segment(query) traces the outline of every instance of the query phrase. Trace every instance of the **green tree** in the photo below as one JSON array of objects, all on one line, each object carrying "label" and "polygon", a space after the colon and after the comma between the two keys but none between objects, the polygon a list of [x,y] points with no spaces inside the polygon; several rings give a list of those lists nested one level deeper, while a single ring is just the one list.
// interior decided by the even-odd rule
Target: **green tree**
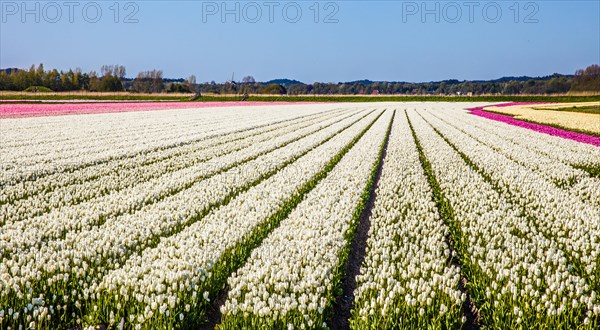
[{"label": "green tree", "polygon": [[277,84],[270,84],[263,90],[263,94],[277,94],[282,95],[287,93],[287,92],[284,86]]},{"label": "green tree", "polygon": [[99,83],[98,90],[98,91],[103,92],[114,92],[123,91],[123,87],[121,82],[119,78],[115,76],[109,75],[108,75],[101,78]]},{"label": "green tree", "polygon": [[600,92],[600,66],[595,64],[589,66],[585,69],[581,70],[577,70],[573,79],[573,83],[571,87],[570,91],[591,91]]},{"label": "green tree", "polygon": [[162,91],[163,87],[162,70],[153,70],[149,71],[140,72],[134,80],[132,86],[132,91],[136,92],[147,93],[158,93]]}]

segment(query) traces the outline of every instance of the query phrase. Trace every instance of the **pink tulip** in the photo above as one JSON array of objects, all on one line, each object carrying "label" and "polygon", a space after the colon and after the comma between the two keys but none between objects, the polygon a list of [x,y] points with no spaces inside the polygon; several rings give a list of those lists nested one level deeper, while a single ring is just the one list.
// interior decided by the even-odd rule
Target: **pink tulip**
[{"label": "pink tulip", "polygon": [[287,104],[304,104],[299,102],[292,103],[286,102],[255,102],[246,101],[242,102],[120,102],[110,103],[106,102],[88,103],[6,103],[0,102],[0,119],[5,118],[14,118],[63,115],[104,113],[160,110],[214,107],[246,106],[282,105]]}]

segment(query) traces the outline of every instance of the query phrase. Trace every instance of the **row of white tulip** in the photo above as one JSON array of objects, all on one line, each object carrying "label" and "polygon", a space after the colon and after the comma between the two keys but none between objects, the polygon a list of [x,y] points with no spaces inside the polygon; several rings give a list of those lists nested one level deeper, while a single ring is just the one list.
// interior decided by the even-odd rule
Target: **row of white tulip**
[{"label": "row of white tulip", "polygon": [[600,168],[600,149],[594,146],[544,134],[529,130],[520,129],[513,126],[493,121],[484,120],[458,111],[459,118],[464,120],[468,127],[477,127],[483,129],[482,133],[498,135],[518,145],[520,145],[541,156],[532,155],[531,159],[534,163],[538,158],[542,157],[569,165],[576,169],[575,174],[577,178],[576,182],[571,185],[570,189],[571,194],[578,195],[583,201],[595,203],[600,206],[600,178],[592,175],[584,176],[580,175],[579,170],[588,172],[588,168],[595,168],[596,170]]},{"label": "row of white tulip", "polygon": [[474,117],[464,112],[461,117],[469,117],[476,122],[476,125],[484,124],[484,127],[494,127],[492,130],[518,144],[522,144],[541,153],[545,153],[557,158],[564,162],[574,165],[580,164],[600,166],[597,147],[592,145],[578,142],[522,128],[496,121],[484,120]]},{"label": "row of white tulip", "polygon": [[231,272],[241,265],[252,248],[262,236],[268,234],[299,201],[310,183],[327,169],[335,155],[346,149],[379,114],[374,112],[364,120],[344,131],[297,160],[293,165],[283,168],[275,175],[239,195],[228,204],[213,211],[201,221],[195,223],[178,234],[162,240],[156,248],[144,250],[141,254],[132,256],[123,267],[110,272],[94,290],[101,313],[90,313],[91,324],[100,320],[104,322],[117,321],[123,317],[129,326],[137,326],[147,328],[163,328],[179,323],[192,322],[202,315],[209,300],[213,298]]},{"label": "row of white tulip", "polygon": [[[0,149],[4,168],[1,179],[2,183],[13,183],[25,179],[57,172],[73,170],[85,165],[90,165],[126,157],[158,149],[175,146],[191,141],[203,139],[209,136],[231,132],[244,127],[248,128],[270,122],[293,118],[303,114],[310,114],[333,109],[334,105],[322,105],[312,107],[290,106],[290,111],[281,111],[279,107],[261,107],[220,109],[189,109],[153,112],[152,114],[140,113],[123,113],[107,115],[89,115],[86,119],[98,124],[94,126],[85,125],[75,116],[63,116],[59,119],[55,117],[43,117],[30,120],[3,120],[3,126],[10,136],[16,132],[21,139],[29,133],[33,134],[32,129],[18,130],[14,126],[41,123],[55,120],[62,120],[62,127],[59,131],[63,134],[73,135],[68,144],[63,143],[39,144],[18,148]],[[152,118],[143,122],[147,129],[142,129],[136,134],[128,135],[129,130],[141,118]],[[48,129],[40,129],[40,136],[31,139],[52,141],[53,132]],[[112,126],[121,127],[120,135],[101,133]],[[88,143],[80,143],[89,134]],[[168,119],[176,119],[176,123],[170,123]],[[12,170],[5,167],[12,164]],[[170,113],[165,119],[165,113]]]},{"label": "row of white tulip", "polygon": [[460,268],[449,263],[454,253],[446,242],[448,228],[441,218],[434,202],[432,192],[419,159],[419,154],[403,111],[396,114],[376,194],[376,198],[369,221],[370,227],[365,258],[357,279],[351,325],[352,329],[422,329],[427,328],[444,329],[459,329],[463,321],[461,308],[466,296],[459,291]]},{"label": "row of white tulip", "polygon": [[[83,116],[62,116],[36,117],[2,120],[12,128],[6,135],[7,141],[5,148],[29,145],[36,143],[55,143],[51,141],[42,141],[47,138],[52,138],[57,142],[68,142],[71,137],[88,141],[93,133],[97,139],[105,135],[121,134],[126,126],[133,132],[146,129],[156,122],[159,117],[161,121],[167,121],[155,128],[170,126],[174,124],[190,123],[186,120],[199,113],[181,115],[183,114],[175,112],[158,112],[154,113],[140,112],[134,112],[118,113],[114,115],[104,113],[98,114],[87,114]],[[202,116],[212,112],[216,113],[219,109],[206,108]],[[75,127],[79,127],[85,130],[85,134],[80,130],[71,130]],[[122,123],[126,119],[132,123],[126,125]],[[69,132],[59,132],[65,128],[69,129]],[[225,113],[222,118],[226,118],[230,115]],[[43,131],[47,127],[50,131]],[[106,123],[112,123],[110,127]]]},{"label": "row of white tulip", "polygon": [[[323,126],[342,119],[335,116],[330,116],[313,118],[299,123],[285,126],[274,131],[264,129],[265,133],[260,132],[242,140],[237,139],[223,143],[185,146],[176,156],[170,151],[165,152],[171,155],[164,157],[164,161],[159,161],[144,165],[135,164],[119,169],[113,169],[105,175],[99,173],[94,180],[85,181],[81,183],[69,184],[47,192],[33,195],[28,198],[15,201],[0,206],[0,223],[10,223],[32,218],[55,209],[59,210],[65,207],[121,190],[153,179],[159,179],[163,175],[193,166],[199,163],[209,162],[216,157],[222,156],[263,142],[278,138],[291,132],[304,131],[310,128],[316,130]],[[26,182],[32,185],[42,185],[47,187],[49,176],[39,180]],[[106,167],[113,167],[112,163],[100,165]],[[72,173],[67,177],[77,177],[77,173]],[[27,187],[21,191],[25,193],[32,188]]]},{"label": "row of white tulip", "polygon": [[246,264],[228,279],[229,297],[221,309],[223,316],[222,323],[219,327],[224,329],[255,328],[314,328],[327,327],[326,322],[335,299],[334,289],[339,286],[351,239],[368,192],[392,118],[392,111],[388,110],[343,158],[329,174],[320,182],[276,229],[251,254]]},{"label": "row of white tulip", "polygon": [[[141,139],[145,139],[144,135],[158,133],[162,131],[179,132],[185,132],[210,130],[217,126],[213,124],[220,122],[220,126],[232,122],[237,112],[238,116],[246,117],[247,113],[239,113],[239,111],[232,111],[221,112],[217,109],[208,108],[200,110],[186,109],[155,113],[132,112],[109,115],[85,115],[86,122],[82,122],[79,117],[70,116],[31,118],[35,122],[19,121],[7,122],[11,128],[11,133],[16,135],[22,140],[27,133],[33,134],[30,141],[19,147],[10,146],[10,142],[5,148],[12,153],[20,150],[37,142],[46,147],[34,151],[40,154],[47,153],[48,147],[60,143],[64,144],[63,152],[75,150],[73,139],[80,141],[83,149],[94,146],[94,140],[131,138],[131,142]],[[70,132],[65,132],[58,136],[52,131],[53,127],[59,127],[61,131],[67,128],[73,129],[76,124],[76,129]],[[127,121],[129,125],[124,125],[121,121]],[[55,138],[45,142],[44,138]],[[21,129],[14,127],[21,125]],[[47,127],[47,129],[40,129],[40,127]],[[40,131],[31,132],[36,129]]]},{"label": "row of white tulip", "polygon": [[316,139],[325,134],[329,134],[365,115],[359,112],[342,117],[323,121],[325,126],[318,125],[294,131],[275,138],[229,154],[215,158],[209,163],[201,163],[179,171],[172,172],[144,183],[98,198],[67,208],[54,210],[41,216],[5,225],[0,235],[0,246],[2,250],[2,256],[8,257],[14,253],[27,251],[31,249],[38,250],[47,241],[62,237],[68,233],[72,235],[80,231],[90,230],[102,224],[149,207],[159,201],[163,206],[166,202],[164,198],[177,198],[177,193],[193,186],[202,186],[206,180],[220,173],[224,175],[233,176],[226,170],[243,163],[251,161],[236,170],[243,175],[247,167],[250,175],[253,171],[252,167],[254,163],[262,161],[266,164],[269,158],[262,154],[276,153],[278,149],[308,134],[318,133],[312,138]]},{"label": "row of white tulip", "polygon": [[39,178],[34,181],[21,181],[14,185],[6,185],[0,193],[0,203],[11,203],[16,200],[25,198],[33,195],[47,193],[60,187],[81,184],[126,171],[142,168],[146,166],[169,161],[173,162],[172,158],[188,155],[206,148],[220,147],[227,149],[228,144],[242,139],[249,145],[266,138],[272,134],[276,134],[286,127],[299,127],[291,125],[299,125],[337,114],[339,111],[320,113],[262,125],[249,129],[242,129],[229,134],[223,134],[212,136],[200,141],[191,141],[187,144],[165,149],[161,149],[112,162],[98,164],[89,166],[73,171],[67,175],[59,173]]},{"label": "row of white tulip", "polygon": [[[524,167],[460,131],[444,123],[427,113],[423,112],[428,121],[434,126],[488,176],[496,183],[502,197],[521,209],[524,214],[535,220],[531,224],[542,234],[556,242],[560,248],[566,253],[569,261],[581,276],[587,277],[591,284],[596,284],[600,278],[600,210],[594,203],[586,203],[577,196],[570,193],[543,179],[539,172],[530,168]],[[452,116],[447,118],[452,121]],[[600,289],[600,284],[595,286]]]},{"label": "row of white tulip", "polygon": [[[433,129],[417,112],[410,111],[409,116],[425,155],[431,164],[434,175],[455,216],[451,226],[457,251],[470,284],[470,293],[481,314],[483,324],[492,328],[573,328],[592,329],[598,325],[600,306],[591,283],[574,272],[565,253],[552,237],[548,237],[537,229],[536,219],[522,214],[522,208],[500,193],[449,145]],[[485,166],[492,171],[499,171],[503,164],[487,155]],[[423,111],[423,116],[432,121],[427,115]],[[468,142],[461,140],[461,147]],[[548,213],[555,211],[547,208]],[[539,179],[542,186],[544,180]]]},{"label": "row of white tulip", "polygon": [[[516,162],[537,172],[549,181],[562,185],[590,176],[586,172],[575,168],[558,160],[556,157],[550,157],[535,151],[525,145],[517,144],[508,139],[490,126],[480,128],[462,120],[461,113],[456,111],[431,109],[427,111],[448,125],[452,126]],[[473,120],[478,120],[488,124],[490,121],[480,117],[470,116]],[[531,144],[536,144],[532,140]]]},{"label": "row of white tulip", "polygon": [[572,166],[579,164],[592,164],[596,161],[596,166],[600,166],[600,150],[593,146],[580,143],[575,144],[572,150],[577,150],[575,159],[568,160],[563,157],[568,154],[565,149],[557,146],[550,146],[545,150],[539,149],[545,139],[554,139],[556,138],[540,133],[535,133],[540,135],[536,140],[521,132],[529,130],[520,129],[514,133],[508,134],[494,126],[492,121],[449,109],[432,109],[432,114],[440,113],[437,117],[457,128],[500,153],[544,177],[549,181],[562,187],[570,193],[576,195],[585,202],[591,202],[600,205],[600,179],[589,175],[586,171]]},{"label": "row of white tulip", "polygon": [[[0,273],[5,285],[0,296],[0,301],[3,305],[16,309],[28,305],[33,298],[48,299],[53,294],[58,295],[57,303],[66,305],[70,313],[80,313],[80,305],[90,298],[90,287],[98,283],[109,270],[118,269],[130,256],[134,255],[195,223],[205,223],[204,214],[226,202],[230,197],[247,189],[279,168],[292,162],[298,157],[316,147],[350,125],[350,130],[363,124],[351,125],[361,118],[352,117],[325,128],[311,135],[301,138],[306,132],[296,132],[296,140],[290,138],[285,147],[275,150],[261,146],[256,147],[265,150],[264,154],[255,159],[217,175],[197,182],[188,189],[142,209],[136,213],[123,215],[106,221],[102,225],[81,231],[68,231],[63,239],[44,242],[34,249],[14,255],[0,266]],[[21,322],[32,315],[24,314],[17,320]],[[281,139],[271,140],[272,146],[282,143]]]},{"label": "row of white tulip", "polygon": [[[206,117],[204,126],[197,119],[173,127],[169,124],[161,126],[158,122],[150,122],[139,130],[130,130],[122,128],[116,132],[110,132],[108,124],[115,124],[110,121],[102,121],[98,119],[98,128],[92,129],[88,126],[71,128],[73,132],[72,137],[66,141],[56,141],[51,139],[51,127],[40,129],[40,132],[50,135],[48,142],[22,146],[17,148],[7,148],[1,150],[4,157],[4,168],[10,170],[5,175],[27,174],[32,177],[60,171],[69,170],[80,162],[87,161],[91,164],[112,159],[109,148],[114,148],[113,153],[117,159],[126,151],[142,152],[180,143],[194,139],[201,139],[218,133],[230,119],[218,118],[214,115]],[[135,126],[135,120],[123,118],[123,120]],[[70,118],[65,118],[64,126],[68,126]],[[161,141],[156,138],[157,134],[166,140]],[[72,120],[79,125],[80,120]],[[164,141],[173,142],[165,145]],[[81,158],[81,154],[89,156]],[[50,120],[46,116],[43,120]],[[159,118],[152,118],[156,121]],[[6,168],[12,165],[13,168]],[[62,131],[66,130],[63,126]]]}]

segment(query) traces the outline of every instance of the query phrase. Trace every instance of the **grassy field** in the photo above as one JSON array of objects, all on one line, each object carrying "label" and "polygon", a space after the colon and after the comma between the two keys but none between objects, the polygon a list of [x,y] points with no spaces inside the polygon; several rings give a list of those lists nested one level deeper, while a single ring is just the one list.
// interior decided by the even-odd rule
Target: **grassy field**
[{"label": "grassy field", "polygon": [[[440,96],[420,95],[414,96],[392,95],[304,95],[300,96],[276,95],[250,95],[245,101],[275,102],[279,101],[290,102],[422,102],[426,101],[441,102],[585,102],[600,101],[600,95],[558,95],[554,96],[540,95],[499,96],[495,95],[475,96]],[[242,100],[242,95],[205,95],[194,99],[192,94],[141,94],[122,92],[118,93],[74,92],[33,93],[0,91],[0,100],[9,101],[43,101],[48,100],[55,101],[86,100],[109,101],[182,101],[215,102],[238,101]]]},{"label": "grassy field", "polygon": [[550,110],[555,111],[574,112],[583,113],[600,114],[600,105],[597,105],[593,106],[580,106],[564,107],[550,108],[546,108],[532,107],[532,109],[537,110]]}]

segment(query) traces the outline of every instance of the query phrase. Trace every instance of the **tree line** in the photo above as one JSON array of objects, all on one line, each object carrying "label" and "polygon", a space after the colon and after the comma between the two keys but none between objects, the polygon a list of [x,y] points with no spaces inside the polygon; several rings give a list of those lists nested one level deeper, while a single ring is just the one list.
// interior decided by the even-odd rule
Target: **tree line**
[{"label": "tree line", "polygon": [[375,94],[394,95],[531,95],[561,94],[572,92],[600,91],[600,66],[594,65],[576,71],[574,75],[555,74],[547,77],[508,77],[487,81],[468,81],[448,80],[436,82],[413,83],[407,82],[376,82],[367,80],[339,83],[325,83],[317,82],[310,84],[305,84],[298,81],[283,79],[266,82],[256,82],[252,76],[246,76],[240,82],[230,81],[223,83],[208,82],[198,84],[194,75],[184,79],[165,79],[161,70],[140,71],[134,79],[126,78],[126,68],[120,65],[102,65],[99,75],[94,71],[85,74],[79,69],[64,72],[54,69],[46,71],[41,63],[37,68],[33,64],[28,70],[12,69],[0,70],[0,90],[24,91],[29,90],[75,91],[80,90],[106,92],[126,91],[145,93],[159,93],[163,92],[225,94],[336,95],[371,95]]},{"label": "tree line", "polygon": [[37,66],[33,65],[27,70],[19,69],[6,69],[0,70],[0,90],[15,91],[54,91],[58,92],[67,91],[119,92],[124,91],[147,93],[174,92],[189,93],[196,91],[196,79],[194,75],[186,79],[164,79],[161,70],[142,71],[133,79],[126,77],[126,68],[121,65],[102,65],[99,75],[96,71],[84,72],[78,68],[74,70],[62,71],[55,69],[45,70],[42,63]]}]

